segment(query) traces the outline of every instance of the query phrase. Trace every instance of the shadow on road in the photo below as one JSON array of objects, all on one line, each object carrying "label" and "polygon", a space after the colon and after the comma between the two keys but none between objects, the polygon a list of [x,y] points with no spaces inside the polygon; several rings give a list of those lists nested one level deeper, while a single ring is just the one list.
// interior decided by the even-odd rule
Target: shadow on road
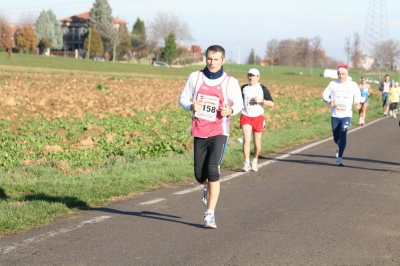
[{"label": "shadow on road", "polygon": [[24,195],[24,200],[29,201],[39,201],[56,202],[65,204],[68,208],[76,208],[80,210],[86,210],[90,209],[90,208],[86,202],[79,199],[75,197],[65,196],[50,196],[43,194],[33,194],[29,195]]},{"label": "shadow on road", "polygon": [[[375,171],[382,172],[387,172],[392,173],[399,174],[400,172],[399,170],[394,170],[385,168],[362,167],[358,166],[346,165],[346,161],[358,161],[363,163],[367,163],[372,166],[372,164],[376,164],[400,167],[399,163],[385,161],[377,160],[373,160],[365,158],[344,157],[344,163],[346,168]],[[332,159],[332,163],[330,163],[314,160],[308,160],[300,159],[302,160],[290,159],[286,158],[281,160],[275,158],[267,157],[260,157],[260,159],[267,160],[274,160],[282,162],[291,163],[297,163],[307,165],[313,165],[336,166],[335,161],[336,163],[336,158],[333,156],[328,156],[308,154],[301,154],[291,154],[291,156],[298,156],[316,158],[323,158]],[[282,155],[289,154],[287,153],[279,153]]]},{"label": "shadow on road", "polygon": [[178,219],[182,219],[180,218],[182,217],[165,214],[154,212],[145,211],[137,212],[122,211],[114,209],[108,208],[98,208],[94,209],[91,210],[93,210],[116,214],[129,215],[144,218],[153,219],[163,221],[173,222],[182,224],[203,229],[204,228],[202,224],[195,224],[177,220]]}]

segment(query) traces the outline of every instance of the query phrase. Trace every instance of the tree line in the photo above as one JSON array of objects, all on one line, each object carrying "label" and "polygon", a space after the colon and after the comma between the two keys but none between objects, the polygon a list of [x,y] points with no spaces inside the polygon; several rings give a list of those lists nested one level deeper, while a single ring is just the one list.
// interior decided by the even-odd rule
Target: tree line
[{"label": "tree line", "polygon": [[[138,17],[130,32],[125,23],[115,27],[113,22],[112,9],[107,0],[95,0],[85,27],[80,34],[84,40],[83,49],[87,58],[104,55],[108,58],[121,60],[122,58],[139,60],[143,59],[162,60],[171,64],[174,60],[185,63],[191,60],[187,55],[188,49],[179,45],[183,42],[189,42],[193,41],[188,25],[172,13],[164,12],[157,13],[155,19],[146,26],[144,21]],[[0,46],[8,51],[7,56],[11,59],[14,42],[19,52],[36,52],[36,48],[42,51],[46,49],[61,50],[65,45],[64,34],[61,23],[51,9],[41,12],[38,18],[27,15],[20,18],[20,26],[13,37],[10,24],[5,16],[0,14]],[[267,42],[265,56],[261,57],[255,54],[254,49],[251,50],[247,61],[248,64],[266,64],[272,67],[276,65],[289,66],[316,67],[335,67],[342,62],[328,56],[322,46],[322,40],[318,35],[312,38],[300,37],[293,39],[272,39]],[[392,39],[378,41],[372,45],[373,49],[366,54],[362,49],[361,36],[356,32],[351,36],[346,37],[344,48],[347,58],[345,63],[352,64],[354,69],[360,69],[367,57],[374,58],[374,68],[382,70],[393,70],[397,69],[396,62],[400,57],[400,49],[399,42]]]},{"label": "tree line", "polygon": [[[86,25],[80,33],[83,40],[83,50],[88,58],[104,55],[114,60],[124,56],[128,60],[133,58],[137,60],[151,57],[157,60],[162,60],[170,63],[177,58],[186,56],[187,50],[185,47],[181,47],[180,43],[184,41],[193,41],[188,25],[172,13],[164,12],[157,13],[156,18],[146,27],[145,23],[138,17],[130,32],[129,31],[126,24],[122,23],[115,27],[112,14],[112,9],[107,0],[95,0],[93,6],[90,11]],[[43,10],[36,19],[25,15],[20,18],[19,26],[15,36],[12,36],[10,24],[4,15],[0,15],[0,47],[2,47],[11,53],[15,42],[15,50],[24,53],[36,53],[38,48],[41,53],[46,49],[59,50],[65,49],[65,33],[62,28],[61,23],[51,9],[47,11]]]},{"label": "tree line", "polygon": [[248,64],[261,64],[263,63],[272,67],[277,65],[284,66],[291,66],[310,67],[311,69],[315,67],[330,67],[335,68],[340,64],[345,63],[349,65],[351,64],[354,69],[361,69],[363,63],[368,58],[373,58],[373,68],[386,71],[391,70],[393,71],[397,69],[396,63],[400,58],[400,42],[392,39],[378,41],[372,45],[372,51],[364,52],[361,37],[356,31],[353,35],[345,38],[344,50],[347,57],[346,62],[340,62],[336,59],[327,56],[322,45],[322,40],[318,35],[312,38],[300,37],[296,39],[282,39],[284,40],[272,39],[267,42],[265,56],[262,58],[256,55],[252,48],[247,61]]}]

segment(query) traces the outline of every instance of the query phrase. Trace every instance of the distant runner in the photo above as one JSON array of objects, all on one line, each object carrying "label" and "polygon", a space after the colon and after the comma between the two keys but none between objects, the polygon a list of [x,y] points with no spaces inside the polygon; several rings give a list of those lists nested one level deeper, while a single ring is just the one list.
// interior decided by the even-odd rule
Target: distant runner
[{"label": "distant runner", "polygon": [[397,82],[395,82],[394,87],[391,88],[390,93],[390,104],[391,114],[395,119],[397,116],[399,103],[400,97],[400,90],[399,83]]},{"label": "distant runner", "polygon": [[369,99],[368,99],[371,92],[371,88],[369,84],[366,83],[366,79],[365,77],[361,77],[361,83],[359,87],[360,89],[361,95],[361,99],[360,101],[361,107],[359,110],[359,120],[358,124],[361,125],[365,125],[365,119],[366,115],[367,107],[369,103]]},{"label": "distant runner", "polygon": [[389,75],[385,75],[385,81],[380,84],[379,90],[380,90],[382,94],[382,98],[383,112],[384,110],[383,115],[386,116],[388,115],[390,90],[392,87],[392,82],[390,81],[390,77]]},{"label": "distant runner", "polygon": [[351,124],[353,102],[356,109],[359,110],[361,107],[360,103],[361,97],[360,90],[358,87],[357,83],[348,79],[348,69],[347,65],[339,65],[337,71],[338,75],[338,79],[330,82],[322,95],[323,101],[331,106],[331,112],[330,110],[332,130],[334,141],[338,146],[336,151],[337,163],[338,166],[344,166],[342,157],[346,146],[347,138],[347,132]]}]

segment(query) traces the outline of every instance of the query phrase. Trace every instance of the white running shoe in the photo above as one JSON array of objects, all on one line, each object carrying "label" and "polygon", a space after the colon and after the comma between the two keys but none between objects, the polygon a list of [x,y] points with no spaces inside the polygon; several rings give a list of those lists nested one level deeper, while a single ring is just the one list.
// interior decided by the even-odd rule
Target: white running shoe
[{"label": "white running shoe", "polygon": [[391,117],[393,113],[392,109],[389,113],[389,114]]},{"label": "white running shoe", "polygon": [[251,165],[252,172],[253,171],[257,172],[258,170],[258,163],[257,162],[252,162]]},{"label": "white running shoe", "polygon": [[383,116],[387,116],[387,112],[385,111],[383,114]]},{"label": "white running shoe", "polygon": [[202,200],[204,206],[207,206],[207,185],[204,185],[203,191],[203,195]]},{"label": "white running shoe", "polygon": [[339,155],[339,148],[336,149],[336,154],[335,155],[337,159]]},{"label": "white running shoe", "polygon": [[215,229],[217,228],[215,221],[215,216],[211,214],[206,212],[204,215],[204,228],[208,228]]},{"label": "white running shoe", "polygon": [[343,161],[341,157],[338,157],[337,160],[337,166],[344,166]]},{"label": "white running shoe", "polygon": [[248,162],[244,162],[244,165],[242,169],[244,172],[249,172],[251,170],[250,163]]}]

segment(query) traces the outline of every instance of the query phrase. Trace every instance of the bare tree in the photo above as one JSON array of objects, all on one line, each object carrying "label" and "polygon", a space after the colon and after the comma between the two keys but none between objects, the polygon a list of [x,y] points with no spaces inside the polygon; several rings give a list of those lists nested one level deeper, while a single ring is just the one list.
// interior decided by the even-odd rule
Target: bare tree
[{"label": "bare tree", "polygon": [[296,43],[297,59],[296,66],[310,66],[311,51],[310,50],[310,39],[302,37],[298,37]]},{"label": "bare tree", "polygon": [[277,63],[279,54],[278,53],[278,49],[279,41],[276,39],[271,39],[267,44],[266,59],[267,63],[268,61],[271,67],[271,73],[273,70],[273,65]]},{"label": "bare tree", "polygon": [[393,70],[395,63],[400,57],[400,49],[399,42],[392,39],[385,41],[383,41],[375,43],[373,50],[373,56],[375,60],[374,62],[375,66],[381,70]]},{"label": "bare tree", "polygon": [[37,19],[37,16],[35,14],[31,13],[21,13],[20,17],[19,15],[18,23],[22,25],[34,25]]},{"label": "bare tree", "polygon": [[279,59],[279,65],[289,66],[293,66],[296,65],[296,43],[294,40],[290,39],[280,40],[278,47],[278,52],[279,56],[278,61]]},{"label": "bare tree", "polygon": [[311,55],[312,67],[317,67],[322,59],[323,61],[321,50],[322,52],[322,39],[318,36],[316,36],[310,40]]},{"label": "bare tree", "polygon": [[309,50],[310,68],[310,72],[312,76],[313,74],[313,67],[317,67],[317,63],[320,59],[321,55],[321,44],[322,40],[318,35],[310,40],[309,41]]},{"label": "bare tree", "polygon": [[12,55],[13,39],[11,27],[9,21],[5,15],[0,14],[0,47],[3,47],[7,52],[7,59],[12,59]]},{"label": "bare tree", "polygon": [[149,26],[149,36],[150,40],[154,42],[158,45],[162,45],[165,44],[165,41],[170,33],[174,34],[177,44],[183,41],[189,42],[194,40],[190,33],[189,27],[185,22],[180,20],[179,17],[172,13],[164,12],[159,12]]},{"label": "bare tree", "polygon": [[351,52],[351,47],[352,49],[351,42],[351,36],[347,37],[346,36],[345,43],[344,49],[347,56],[347,60],[346,64],[348,65],[350,60]]},{"label": "bare tree", "polygon": [[360,35],[356,32],[355,32],[353,36],[353,42],[351,45],[351,59],[353,63],[353,67],[354,69],[358,69],[361,62],[363,58],[363,55],[361,50],[362,48],[362,44]]}]

